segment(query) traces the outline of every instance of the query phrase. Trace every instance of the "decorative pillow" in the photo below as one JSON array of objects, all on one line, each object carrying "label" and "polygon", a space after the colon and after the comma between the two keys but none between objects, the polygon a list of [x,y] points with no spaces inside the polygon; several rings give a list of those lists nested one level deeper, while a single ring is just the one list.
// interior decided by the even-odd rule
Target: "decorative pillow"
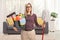
[{"label": "decorative pillow", "polygon": [[14,24],[14,23],[11,17],[8,17],[6,20],[9,26],[13,26]]},{"label": "decorative pillow", "polygon": [[44,21],[42,18],[38,17],[37,19],[37,23],[40,25],[43,25]]}]

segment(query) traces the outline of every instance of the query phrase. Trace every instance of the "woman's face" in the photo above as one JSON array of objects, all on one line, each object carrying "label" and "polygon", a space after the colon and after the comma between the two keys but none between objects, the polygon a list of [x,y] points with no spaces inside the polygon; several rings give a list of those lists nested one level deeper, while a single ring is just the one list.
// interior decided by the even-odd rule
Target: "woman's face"
[{"label": "woman's face", "polygon": [[31,5],[27,5],[26,7],[26,11],[29,12],[33,11],[32,10],[32,9]]}]

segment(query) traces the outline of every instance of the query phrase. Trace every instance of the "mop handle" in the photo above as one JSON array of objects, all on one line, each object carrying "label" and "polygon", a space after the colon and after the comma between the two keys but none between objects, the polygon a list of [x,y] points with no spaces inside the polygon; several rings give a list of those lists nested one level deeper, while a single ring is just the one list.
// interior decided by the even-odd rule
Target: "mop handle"
[{"label": "mop handle", "polygon": [[44,40],[44,26],[42,29],[42,40]]},{"label": "mop handle", "polygon": [[[44,25],[42,28],[42,40],[44,40]],[[43,26],[45,23],[44,21],[44,23]]]}]

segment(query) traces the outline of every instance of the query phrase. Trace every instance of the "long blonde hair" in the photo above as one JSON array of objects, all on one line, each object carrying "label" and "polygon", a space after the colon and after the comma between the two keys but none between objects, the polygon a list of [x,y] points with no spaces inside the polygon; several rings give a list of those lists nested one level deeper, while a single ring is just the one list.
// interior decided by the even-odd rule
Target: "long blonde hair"
[{"label": "long blonde hair", "polygon": [[[27,15],[27,5],[30,5],[31,9],[32,7],[31,3],[29,3],[25,5],[25,13],[24,13],[26,17]],[[30,15],[32,15],[32,9],[30,12]]]}]

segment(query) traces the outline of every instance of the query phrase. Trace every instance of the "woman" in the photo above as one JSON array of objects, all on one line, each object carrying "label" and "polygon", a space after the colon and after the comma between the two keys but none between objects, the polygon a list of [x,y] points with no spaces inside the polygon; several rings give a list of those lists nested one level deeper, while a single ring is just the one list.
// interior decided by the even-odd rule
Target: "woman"
[{"label": "woman", "polygon": [[34,37],[36,37],[34,28],[35,24],[36,26],[41,26],[39,25],[38,25],[37,20],[37,19],[36,15],[32,13],[32,6],[29,2],[28,5],[27,3],[25,9],[26,7],[25,11],[26,9],[25,14],[26,20],[25,29],[26,30],[21,30],[21,40],[36,40],[36,38]]},{"label": "woman", "polygon": [[[32,5],[30,3],[26,4],[26,5],[25,9],[26,8],[25,12],[25,16],[26,22],[24,31],[22,28],[21,33],[21,40],[36,40],[36,38],[34,37],[36,37],[34,28],[35,26],[35,25],[39,27],[41,25],[38,25],[37,20],[37,19],[36,15],[32,13]],[[15,31],[17,31],[16,28],[15,29],[14,27]]]}]

